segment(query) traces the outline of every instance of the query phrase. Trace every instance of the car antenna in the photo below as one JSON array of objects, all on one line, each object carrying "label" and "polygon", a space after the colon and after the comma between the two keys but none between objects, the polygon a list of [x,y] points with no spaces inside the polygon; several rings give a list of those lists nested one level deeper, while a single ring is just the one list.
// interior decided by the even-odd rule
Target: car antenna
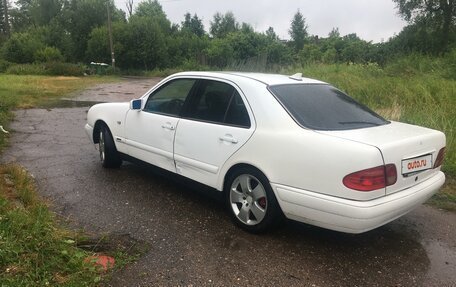
[{"label": "car antenna", "polygon": [[302,73],[297,73],[293,75],[288,78],[295,80],[300,81],[304,80],[302,78]]}]

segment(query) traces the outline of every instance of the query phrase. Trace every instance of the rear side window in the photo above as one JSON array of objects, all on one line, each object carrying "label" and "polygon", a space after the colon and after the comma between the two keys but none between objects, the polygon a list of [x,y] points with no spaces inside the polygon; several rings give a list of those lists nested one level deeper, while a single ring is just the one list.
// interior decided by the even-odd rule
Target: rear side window
[{"label": "rear side window", "polygon": [[270,90],[290,114],[300,125],[311,129],[320,130],[345,130],[363,128],[384,125],[390,123],[368,108],[358,103],[350,97],[337,89],[329,85],[319,84],[293,84],[291,85],[278,85],[269,87]]},{"label": "rear side window", "polygon": [[200,80],[194,96],[190,102],[188,110],[185,114],[185,117],[197,120],[203,121],[249,128],[250,126],[250,119],[247,110],[243,101],[237,90],[232,86],[227,83],[209,80]]}]

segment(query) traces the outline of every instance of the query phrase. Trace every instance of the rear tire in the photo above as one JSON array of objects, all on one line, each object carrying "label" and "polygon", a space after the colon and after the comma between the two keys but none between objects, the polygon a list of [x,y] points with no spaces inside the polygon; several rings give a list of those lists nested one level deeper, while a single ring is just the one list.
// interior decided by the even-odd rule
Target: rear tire
[{"label": "rear tire", "polygon": [[117,150],[112,136],[110,131],[108,127],[104,125],[100,126],[99,143],[99,147],[100,159],[103,167],[108,168],[117,168],[121,166],[122,160]]},{"label": "rear tire", "polygon": [[224,190],[226,199],[226,204],[232,219],[236,225],[245,230],[252,233],[262,233],[275,227],[280,223],[283,218],[281,210],[279,205],[266,176],[256,169],[248,167],[242,167],[233,172],[226,181]]}]

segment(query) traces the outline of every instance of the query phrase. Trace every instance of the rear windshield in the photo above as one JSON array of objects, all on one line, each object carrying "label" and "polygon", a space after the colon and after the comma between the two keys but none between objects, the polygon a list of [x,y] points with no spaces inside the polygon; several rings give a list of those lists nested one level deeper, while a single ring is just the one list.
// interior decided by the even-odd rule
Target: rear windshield
[{"label": "rear windshield", "polygon": [[368,108],[360,104],[339,90],[329,85],[321,84],[289,84],[287,85],[277,85],[268,87],[270,90],[290,114],[301,126],[317,130],[343,130],[356,129],[384,125],[390,123]]}]

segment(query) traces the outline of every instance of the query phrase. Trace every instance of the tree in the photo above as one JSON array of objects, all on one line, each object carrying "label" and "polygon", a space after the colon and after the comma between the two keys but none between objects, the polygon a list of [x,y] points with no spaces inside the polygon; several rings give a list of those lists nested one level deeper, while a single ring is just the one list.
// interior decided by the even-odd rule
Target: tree
[{"label": "tree", "polygon": [[153,18],[166,17],[166,16],[160,3],[156,0],[145,0],[147,1],[140,2],[135,11],[135,15],[137,16],[144,17],[151,17]]},{"label": "tree", "polygon": [[305,22],[305,19],[299,10],[298,10],[296,14],[295,14],[291,23],[291,27],[289,31],[289,36],[290,34],[293,44],[293,45],[296,51],[300,51],[303,47],[308,36],[307,28],[308,28]]},{"label": "tree", "polygon": [[273,28],[274,27],[269,27],[266,31],[265,33],[267,37],[271,40],[275,41],[279,40],[279,38],[275,32]]},{"label": "tree", "polygon": [[241,32],[246,33],[254,33],[254,29],[250,24],[243,22],[241,25],[240,30]]},{"label": "tree", "polygon": [[45,47],[44,43],[41,40],[36,33],[14,33],[5,43],[2,50],[4,59],[10,62],[17,63],[31,63],[34,61],[35,53]]},{"label": "tree", "polygon": [[7,0],[0,0],[0,36],[4,36],[8,37],[10,33],[10,29],[9,16],[8,8],[9,4]]},{"label": "tree", "polygon": [[145,0],[147,1],[140,2],[136,8],[134,16],[140,17],[144,17],[155,20],[161,28],[166,33],[171,33],[171,23],[168,19],[160,3],[156,0]]},{"label": "tree", "polygon": [[133,13],[134,0],[127,0],[125,4],[126,4],[127,11],[128,13],[128,17],[131,17]]},{"label": "tree", "polygon": [[211,20],[210,32],[213,37],[218,38],[222,38],[229,34],[230,33],[235,32],[240,29],[239,28],[239,24],[236,20],[233,13],[232,12],[228,12],[223,15],[221,13],[217,12],[214,16],[212,22]]},{"label": "tree", "polygon": [[321,59],[323,55],[318,46],[319,45],[313,44],[306,44],[300,52],[299,51],[298,57],[300,61],[303,66],[308,64],[321,62]]},{"label": "tree", "polygon": [[11,11],[13,27],[16,31],[24,30],[31,26],[37,27],[49,24],[51,21],[61,13],[65,0],[16,0],[16,7]]},{"label": "tree", "polygon": [[202,37],[205,33],[204,28],[204,26],[201,19],[195,14],[194,13],[193,18],[190,13],[187,12],[184,16],[184,20],[182,23],[182,28],[184,31],[188,31],[198,36],[198,37]]},{"label": "tree", "polygon": [[63,4],[63,0],[33,0],[29,8],[31,18],[35,25],[40,26],[49,24],[53,18],[60,14]]},{"label": "tree", "polygon": [[[439,52],[443,52],[447,51],[448,45],[451,40],[455,40],[454,35],[456,16],[456,0],[393,0],[396,4],[400,15],[407,21],[412,24],[418,24],[426,19],[430,19],[436,26],[436,31],[440,38]],[[454,38],[450,38],[452,34]]]},{"label": "tree", "polygon": [[340,38],[340,35],[339,28],[336,27],[335,29],[334,27],[328,35],[329,38],[335,39]]},{"label": "tree", "polygon": [[[71,38],[74,44],[74,50],[71,59],[73,61],[91,60],[85,58],[87,46],[87,42],[92,29],[107,24],[107,11],[106,6],[108,2],[111,13],[113,22],[120,21],[125,21],[125,12],[116,8],[113,0],[87,0],[71,0],[63,12],[61,16],[64,20],[65,29],[70,32]],[[85,15],[82,18],[81,15]]]}]

